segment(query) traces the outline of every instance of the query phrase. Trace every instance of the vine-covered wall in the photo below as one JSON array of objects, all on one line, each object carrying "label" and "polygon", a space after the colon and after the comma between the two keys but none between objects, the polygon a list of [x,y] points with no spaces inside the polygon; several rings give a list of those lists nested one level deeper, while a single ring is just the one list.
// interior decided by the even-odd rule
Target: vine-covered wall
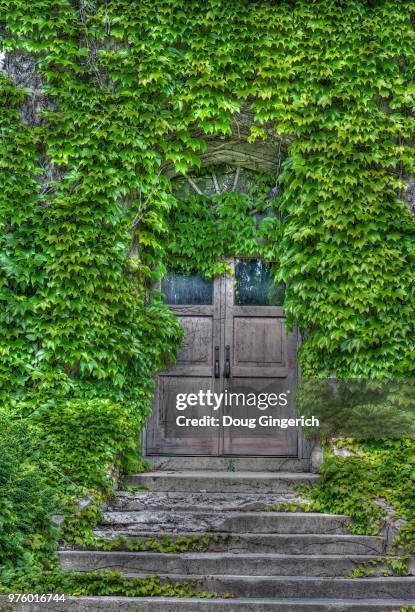
[{"label": "vine-covered wall", "polygon": [[[0,335],[2,398],[16,405],[37,406],[48,398],[107,398],[128,403],[144,414],[149,404],[152,373],[179,343],[180,330],[168,310],[147,292],[166,262],[170,210],[177,204],[164,168],[171,163],[177,173],[193,173],[206,146],[203,135],[226,142],[242,108],[247,106],[255,113],[249,140],[266,139],[289,146],[279,179],[282,188],[278,203],[282,226],[272,226],[280,278],[287,282],[285,307],[289,320],[298,324],[305,337],[299,358],[305,376],[410,376],[415,370],[414,266],[415,224],[405,197],[405,181],[414,171],[414,134],[415,2],[332,0],[266,2],[173,0],[32,0],[0,1],[1,43],[8,55],[6,70],[16,82],[1,78],[2,104],[0,165],[2,169],[1,210]],[[186,235],[189,252],[199,244],[197,223]]]}]

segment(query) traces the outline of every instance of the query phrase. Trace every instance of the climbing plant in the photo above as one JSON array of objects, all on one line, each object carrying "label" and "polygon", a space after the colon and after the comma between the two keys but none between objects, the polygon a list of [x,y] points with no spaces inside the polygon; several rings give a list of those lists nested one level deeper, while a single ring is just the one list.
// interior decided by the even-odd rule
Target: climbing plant
[{"label": "climbing plant", "polygon": [[[217,176],[217,170],[212,174],[219,188],[212,194],[203,193],[197,183],[197,178],[190,179],[193,189],[187,190],[182,186],[176,187],[176,200],[169,217],[167,231],[164,238],[164,265],[184,274],[198,273],[206,277],[218,275],[230,270],[228,261],[232,256],[259,257],[277,268],[282,225],[281,212],[278,206],[278,199],[274,197],[276,176],[245,171],[241,179],[239,174],[232,175],[227,168],[219,168],[225,178],[227,169],[233,183],[243,182],[243,190],[237,192],[238,184],[221,189]],[[207,182],[206,173],[207,169],[203,169],[203,180]]]},{"label": "climbing plant", "polygon": [[[298,324],[304,338],[299,359],[305,376],[374,377],[413,375],[415,370],[414,267],[415,226],[404,187],[415,171],[413,142],[414,136],[415,1],[378,0],[207,1],[153,0],[0,0],[0,34],[9,75],[0,77],[2,99],[0,154],[2,185],[0,192],[0,397],[13,416],[47,424],[50,415],[56,428],[61,405],[75,422],[77,413],[101,411],[135,423],[134,432],[142,426],[150,405],[153,373],[173,356],[181,337],[180,326],[151,288],[174,254],[183,272],[197,262],[205,273],[220,272],[223,259],[236,246],[264,249],[265,257],[277,264],[276,275],[287,283],[285,309],[289,322]],[[173,193],[168,168],[180,174],[197,175],[207,136],[221,141],[232,135],[235,121],[244,106],[253,112],[249,141],[267,139],[284,144],[287,155],[281,173],[271,178],[282,190],[271,206],[280,212],[263,222],[253,221],[251,195],[226,193],[207,199],[197,193],[179,204]],[[194,232],[189,234],[188,251],[177,227],[183,220],[187,232],[191,215],[209,225],[209,236],[222,227],[221,240],[209,243],[205,262],[200,258]],[[97,461],[105,472],[113,460],[112,451],[106,461]],[[47,460],[58,468],[58,452]],[[239,238],[228,230],[233,225]]]},{"label": "climbing plant", "polygon": [[[136,359],[130,357],[144,326],[136,315],[137,295],[130,288],[147,284],[162,257],[163,236],[172,199],[162,164],[170,162],[178,172],[190,172],[205,144],[191,129],[222,138],[231,133],[232,120],[245,103],[255,112],[250,139],[284,138],[291,143],[280,180],[284,189],[280,203],[288,216],[281,237],[281,279],[290,280],[285,307],[290,320],[298,322],[305,336],[300,358],[305,375],[371,376],[406,375],[414,371],[414,339],[413,304],[414,222],[404,198],[404,177],[413,171],[414,96],[413,83],[414,53],[413,2],[316,1],[246,3],[211,0],[201,9],[196,1],[159,0],[155,2],[91,1],[51,3],[41,0],[30,3],[2,2],[3,44],[4,50],[34,57],[42,83],[26,94],[38,103],[39,94],[43,96],[42,116],[11,139],[27,138],[33,150],[16,148],[12,157],[18,169],[25,159],[25,173],[8,193],[4,213],[8,246],[7,288],[13,275],[30,276],[34,288],[20,296],[19,312],[40,301],[35,324],[26,322],[21,337],[23,352],[39,340],[43,371],[52,376],[65,367],[77,379],[109,380],[119,388]],[[16,232],[31,232],[33,258],[17,246]],[[14,310],[18,295],[14,290],[6,294],[10,320],[20,317]],[[27,221],[16,230],[9,217],[16,214],[16,200]],[[132,232],[135,236],[134,260],[128,259]],[[11,84],[3,83],[9,101]],[[26,382],[27,371],[16,387]],[[153,340],[163,334],[153,330]]]}]

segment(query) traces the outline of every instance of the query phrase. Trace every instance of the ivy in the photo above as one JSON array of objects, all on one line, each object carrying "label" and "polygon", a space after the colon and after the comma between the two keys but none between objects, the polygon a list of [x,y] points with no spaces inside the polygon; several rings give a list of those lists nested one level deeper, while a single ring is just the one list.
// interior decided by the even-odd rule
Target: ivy
[{"label": "ivy", "polygon": [[[122,467],[121,446],[133,455],[138,432],[150,411],[153,374],[173,358],[182,336],[181,327],[151,287],[174,258],[182,272],[197,268],[207,276],[223,271],[227,254],[260,252],[287,285],[285,309],[289,322],[298,324],[304,338],[299,359],[305,377],[410,378],[415,372],[414,267],[415,223],[407,203],[406,179],[414,174],[414,1],[333,0],[244,2],[157,0],[87,0],[80,2],[68,0],[0,0],[1,45],[14,63],[32,66],[26,89],[1,75],[0,206],[0,398],[9,414],[51,438],[40,459],[47,480],[59,489],[62,505],[71,506],[50,465],[96,496],[107,490],[106,469],[114,461]],[[264,220],[253,220],[254,194],[223,193],[208,199],[196,194],[178,203],[167,170],[192,177],[201,172],[200,154],[206,150],[205,135],[220,141],[231,135],[243,107],[254,113],[249,142],[268,137],[287,151],[281,172],[269,180],[281,188]],[[99,414],[93,439],[98,451],[88,450],[86,434],[65,460],[60,450],[59,427],[71,422],[79,435]],[[207,230],[199,237],[194,219]]]},{"label": "ivy", "polygon": [[[213,593],[197,590],[197,582],[178,583],[162,582],[158,576],[150,576],[142,578],[125,578],[121,572],[107,571],[84,572],[80,573],[63,572],[56,566],[49,571],[38,576],[26,578],[22,576],[20,580],[16,580],[13,585],[13,592],[23,592],[29,589],[33,592],[43,593],[47,592],[62,593],[75,596],[104,596],[149,597],[171,597],[188,598],[192,597],[203,598],[213,598],[218,596]],[[9,592],[9,588],[4,589],[3,585],[0,585],[0,592]],[[231,597],[225,593],[221,597]]]},{"label": "ivy", "polygon": [[206,533],[202,535],[184,536],[173,538],[165,536],[159,539],[151,538],[145,539],[120,537],[109,541],[107,540],[91,539],[88,543],[88,547],[101,550],[121,550],[126,549],[133,552],[149,552],[147,551],[162,553],[204,552],[212,550],[217,551],[224,548],[226,544],[232,537],[230,534],[220,534]]},{"label": "ivy", "polygon": [[[249,172],[243,172],[245,192],[224,191],[210,195],[178,194],[170,215],[164,247],[165,252],[164,265],[184,274],[198,273],[206,277],[211,277],[230,271],[229,260],[232,256],[257,257],[277,267],[279,255],[279,242],[281,235],[281,212],[278,206],[278,201],[273,195],[276,179],[271,175]],[[221,175],[226,177],[226,168],[220,169]],[[180,192],[185,191],[181,186]]]},{"label": "ivy", "polygon": [[[13,335],[4,339],[5,350],[19,355],[13,371],[4,376],[13,398],[38,385],[38,378],[61,375],[91,383],[91,392],[102,384],[108,393],[137,395],[136,378],[150,380],[154,365],[147,353],[163,352],[172,340],[162,323],[169,315],[159,313],[160,330],[149,330],[144,295],[134,288],[149,286],[163,258],[163,244],[168,238],[168,215],[174,200],[162,165],[168,161],[181,173],[195,167],[204,144],[190,129],[196,124],[200,131],[222,137],[230,133],[232,118],[248,102],[255,113],[252,139],[268,134],[291,141],[281,178],[284,191],[280,202],[286,216],[280,243],[280,278],[289,282],[285,307],[289,320],[298,323],[305,336],[300,358],[304,375],[373,376],[409,376],[414,370],[414,221],[402,196],[404,175],[413,173],[413,51],[412,2],[294,2],[226,5],[212,0],[200,12],[198,3],[161,0],[134,5],[121,1],[76,4],[62,0],[51,11],[46,0],[31,3],[11,2],[3,12],[3,48],[36,56],[46,102],[41,123],[19,130],[18,109],[22,94],[5,81],[5,96],[17,96],[5,125],[10,134],[2,167],[18,168],[18,181],[6,180],[3,245],[8,260],[3,268],[6,314],[2,329]],[[230,196],[228,209],[242,205],[241,198]],[[25,222],[16,227],[17,203]],[[44,166],[55,169],[52,180]]]},{"label": "ivy", "polygon": [[[389,551],[390,554],[404,554],[404,561],[415,553],[415,441],[411,439],[369,440],[359,442],[349,439],[337,440],[337,445],[352,452],[349,456],[337,456],[328,446],[325,450],[326,456],[318,486],[306,492],[311,501],[309,509],[318,512],[331,512],[348,515],[354,519],[350,529],[355,533],[381,536],[385,518],[385,504],[395,512],[393,519],[401,518],[406,522],[396,536]],[[393,566],[393,560],[387,560],[391,571],[402,573],[399,560]]]}]

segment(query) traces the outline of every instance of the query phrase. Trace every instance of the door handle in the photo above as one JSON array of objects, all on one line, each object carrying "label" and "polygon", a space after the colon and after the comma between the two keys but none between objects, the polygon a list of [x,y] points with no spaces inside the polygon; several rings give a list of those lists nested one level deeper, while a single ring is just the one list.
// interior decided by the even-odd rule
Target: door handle
[{"label": "door handle", "polygon": [[215,346],[215,357],[214,374],[215,378],[219,378],[220,376],[220,363],[219,350],[219,346]]},{"label": "door handle", "polygon": [[226,345],[225,350],[225,376],[226,378],[230,378],[230,373],[231,369],[230,364],[230,345]]}]

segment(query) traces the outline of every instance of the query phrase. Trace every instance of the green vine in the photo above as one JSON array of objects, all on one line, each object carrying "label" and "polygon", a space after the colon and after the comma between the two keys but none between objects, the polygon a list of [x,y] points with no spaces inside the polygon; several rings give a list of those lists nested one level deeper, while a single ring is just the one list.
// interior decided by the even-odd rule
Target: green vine
[{"label": "green vine", "polygon": [[[210,195],[201,195],[188,194],[182,199],[177,197],[175,205],[170,215],[164,248],[166,253],[166,265],[183,274],[198,273],[209,278],[229,271],[229,258],[236,256],[257,257],[268,263],[276,265],[279,258],[279,243],[282,235],[281,214],[278,205],[278,199],[272,196],[275,179],[272,175],[267,175],[244,171],[245,192],[227,191]],[[219,172],[225,172],[226,169],[219,168]]]},{"label": "green vine", "polygon": [[[173,258],[182,271],[198,270],[209,276],[226,269],[226,255],[261,253],[287,285],[284,308],[290,323],[297,323],[304,337],[299,360],[305,377],[409,377],[415,374],[415,222],[408,206],[405,183],[415,172],[414,133],[415,1],[289,0],[257,2],[208,0],[202,5],[196,0],[90,0],[81,3],[69,0],[0,0],[0,46],[23,71],[10,70],[17,83],[1,75],[0,172],[0,398],[10,418],[40,430],[44,438],[35,454],[27,449],[27,464],[43,465],[39,478],[55,488],[67,508],[76,495],[69,482],[98,496],[108,489],[108,471],[114,463],[123,470],[122,449],[137,453],[137,435],[150,411],[154,372],[173,358],[182,336],[181,327],[151,288]],[[206,137],[221,142],[239,130],[238,118],[245,107],[253,114],[249,142],[266,138],[288,149],[281,174],[271,179],[283,189],[272,214],[255,221],[253,194],[224,193],[208,198],[194,194],[178,206],[167,169],[190,176],[202,171],[199,155],[206,150]],[[69,434],[72,424],[101,416],[92,443],[83,437],[67,461],[59,449],[58,418],[62,407],[61,427]],[[15,563],[17,548],[1,550],[3,562]],[[92,446],[103,432],[105,443],[95,454]],[[45,538],[46,528],[39,526],[39,539]],[[195,236],[198,226],[206,229],[205,235]],[[360,487],[351,477],[349,487]],[[52,443],[47,445],[50,423]],[[0,512],[7,517],[6,502]],[[370,524],[366,514],[360,524]],[[88,449],[88,462],[81,461]]]},{"label": "green vine", "polygon": [[[48,102],[41,125],[29,127],[11,139],[28,137],[33,150],[7,147],[19,172],[24,158],[29,162],[16,190],[14,181],[4,193],[9,258],[8,283],[17,273],[21,284],[25,276],[35,282],[30,298],[24,290],[25,308],[41,303],[42,320],[32,318],[21,333],[23,350],[42,345],[42,370],[70,372],[121,386],[136,357],[127,358],[137,341],[144,347],[138,328],[142,328],[125,255],[129,250],[131,229],[135,230],[134,284],[145,285],[161,263],[170,207],[174,204],[161,164],[170,162],[179,173],[201,164],[197,156],[206,146],[191,128],[222,138],[230,133],[233,119],[247,103],[255,113],[250,140],[269,136],[291,142],[280,180],[284,189],[281,203],[287,217],[281,241],[280,278],[289,282],[285,307],[289,320],[298,322],[306,337],[300,357],[304,375],[372,376],[407,375],[414,373],[414,221],[404,199],[404,176],[414,172],[414,154],[411,142],[415,130],[413,80],[414,57],[413,2],[384,0],[375,4],[358,0],[264,3],[254,6],[241,1],[226,5],[218,0],[210,0],[201,12],[195,0],[182,5],[176,0],[145,1],[136,7],[122,0],[86,3],[81,12],[77,3],[61,0],[50,13],[47,0],[37,0],[28,6],[20,1],[3,3],[3,48],[34,55]],[[31,257],[10,238],[17,230],[10,219],[15,201],[24,201],[20,231],[32,246]],[[45,162],[55,167],[60,180],[47,180]],[[11,318],[16,318],[14,290],[7,298]],[[38,190],[29,173],[48,183],[46,189]],[[236,207],[245,205],[239,198],[228,196]],[[26,374],[17,387],[30,382]],[[226,29],[232,22],[232,39]],[[161,334],[153,330],[153,340]]]},{"label": "green vine", "polygon": [[349,457],[338,456],[329,448],[325,449],[326,456],[318,486],[306,491],[311,503],[309,507],[311,511],[345,514],[355,519],[349,528],[353,533],[372,535],[382,535],[386,513],[384,506],[377,502],[383,502],[393,509],[396,518],[403,519],[405,523],[398,533],[390,547],[388,555],[404,555],[402,559],[387,564],[392,571],[402,572],[401,564],[407,556],[415,554],[415,441],[411,439],[369,440],[358,443],[354,440],[337,440],[337,445],[353,452]]},{"label": "green vine", "polygon": [[[197,590],[198,586],[197,581],[191,581],[183,583],[163,582],[157,575],[140,578],[125,578],[121,572],[105,571],[100,571],[76,573],[62,572],[57,565],[50,570],[39,575],[29,577],[22,575],[14,581],[13,592],[24,592],[28,590],[32,592],[46,593],[50,592],[76,596],[109,596],[114,595],[130,597],[170,597],[189,598],[193,597],[202,598],[212,598],[219,597],[215,593]],[[0,592],[11,592],[8,586],[0,585]],[[231,595],[226,593],[219,596],[226,599]]]},{"label": "green vine", "polygon": [[160,539],[153,538],[141,539],[136,538],[128,539],[121,537],[111,540],[101,540],[96,538],[87,545],[95,549],[106,550],[119,550],[126,549],[130,551],[143,552],[175,553],[194,552],[217,550],[224,546],[233,537],[229,534],[213,534],[207,533],[200,536],[198,535],[187,537],[183,536],[175,538],[171,538],[164,536]]}]

